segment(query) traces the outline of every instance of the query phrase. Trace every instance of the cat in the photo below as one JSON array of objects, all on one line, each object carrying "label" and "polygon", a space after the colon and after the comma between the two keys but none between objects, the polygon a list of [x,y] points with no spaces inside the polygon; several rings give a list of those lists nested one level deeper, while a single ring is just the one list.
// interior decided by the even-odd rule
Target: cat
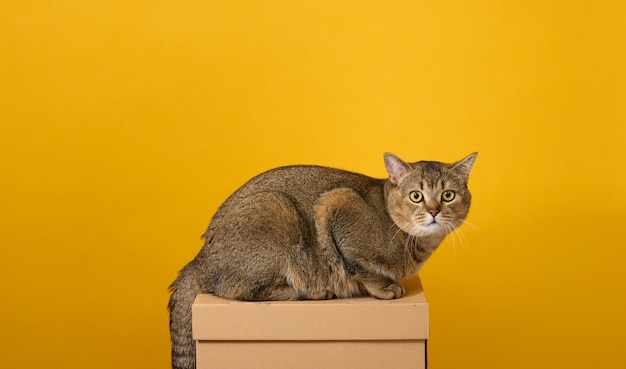
[{"label": "cat", "polygon": [[471,197],[467,183],[477,152],[453,164],[430,161],[408,163],[387,152],[383,157],[388,178],[378,179],[342,170],[318,166],[290,166],[273,169],[253,178],[233,193],[217,210],[203,236],[205,243],[195,258],[182,269],[170,288],[172,293],[169,303],[172,350],[172,366],[176,369],[191,369],[195,367],[195,345],[191,333],[191,307],[196,294],[209,293],[226,298],[251,301],[270,300],[315,300],[369,295],[379,299],[395,299],[405,294],[400,281],[415,274],[447,235],[461,225],[470,210]]}]

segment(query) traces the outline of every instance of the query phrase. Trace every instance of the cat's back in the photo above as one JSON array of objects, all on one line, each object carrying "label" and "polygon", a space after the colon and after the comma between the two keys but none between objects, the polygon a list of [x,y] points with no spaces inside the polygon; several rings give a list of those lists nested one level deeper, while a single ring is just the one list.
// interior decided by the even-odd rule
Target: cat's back
[{"label": "cat's back", "polygon": [[384,180],[374,178],[361,174],[339,169],[321,166],[309,165],[295,165],[275,168],[262,173],[254,177],[244,184],[229,197],[220,208],[219,212],[226,211],[230,208],[252,198],[257,194],[264,192],[275,192],[287,197],[299,210],[307,212],[317,201],[322,194],[337,188],[349,188],[364,197],[373,191],[380,189],[381,193]]}]

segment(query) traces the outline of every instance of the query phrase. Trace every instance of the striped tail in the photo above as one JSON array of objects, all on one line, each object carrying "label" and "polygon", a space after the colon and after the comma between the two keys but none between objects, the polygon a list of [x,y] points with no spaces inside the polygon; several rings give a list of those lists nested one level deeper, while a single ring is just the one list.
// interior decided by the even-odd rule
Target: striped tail
[{"label": "striped tail", "polygon": [[181,283],[180,278],[169,287],[172,292],[168,306],[170,314],[170,331],[172,346],[172,369],[195,369],[195,343],[192,337],[192,319],[191,315],[193,302],[195,298],[197,291],[191,288],[185,283]]}]

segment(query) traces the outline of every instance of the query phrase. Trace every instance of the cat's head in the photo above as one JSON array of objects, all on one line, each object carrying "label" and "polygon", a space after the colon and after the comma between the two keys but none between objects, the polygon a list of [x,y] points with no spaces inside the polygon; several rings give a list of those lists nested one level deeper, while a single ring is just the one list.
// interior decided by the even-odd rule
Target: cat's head
[{"label": "cat's head", "polygon": [[425,236],[437,234],[445,235],[462,224],[468,213],[471,201],[471,196],[467,186],[469,175],[477,155],[474,153],[459,161],[451,164],[429,161],[422,161],[414,163],[407,163],[392,154],[388,153],[384,156],[386,169],[389,175],[387,186],[387,207],[391,217],[398,227],[410,234],[416,236]]}]

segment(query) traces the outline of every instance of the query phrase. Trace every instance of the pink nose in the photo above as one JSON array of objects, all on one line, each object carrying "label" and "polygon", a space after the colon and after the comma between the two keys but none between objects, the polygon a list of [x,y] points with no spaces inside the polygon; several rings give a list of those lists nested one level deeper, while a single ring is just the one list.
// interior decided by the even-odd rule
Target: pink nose
[{"label": "pink nose", "polygon": [[429,213],[434,217],[432,218],[436,217],[436,216],[439,212],[440,211],[435,209],[433,210],[428,210],[428,214]]}]

